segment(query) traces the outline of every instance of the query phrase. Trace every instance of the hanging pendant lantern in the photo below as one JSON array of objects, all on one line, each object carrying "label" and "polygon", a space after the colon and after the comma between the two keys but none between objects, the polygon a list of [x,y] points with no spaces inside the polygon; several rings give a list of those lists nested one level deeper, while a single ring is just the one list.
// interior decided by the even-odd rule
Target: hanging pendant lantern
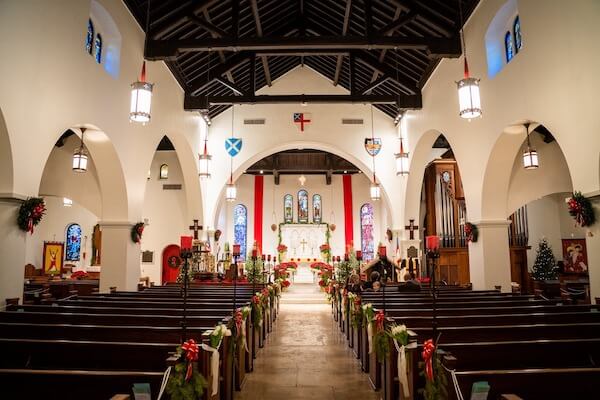
[{"label": "hanging pendant lantern", "polygon": [[380,186],[377,182],[375,172],[373,176],[373,181],[370,186],[370,197],[372,201],[376,201],[380,200],[381,196],[381,190]]},{"label": "hanging pendant lantern", "polygon": [[235,185],[233,182],[232,175],[231,173],[229,182],[226,186],[226,201],[230,202],[234,202],[236,200],[237,194],[237,190]]},{"label": "hanging pendant lantern", "polygon": [[72,162],[72,171],[79,173],[84,173],[87,171],[88,159],[88,153],[85,148],[84,143],[84,135],[86,128],[81,128],[82,133],[80,146],[76,149],[73,155]]},{"label": "hanging pendant lantern", "polygon": [[470,77],[467,59],[465,55],[464,66],[464,78],[457,82],[459,101],[459,114],[461,118],[470,119],[480,117],[482,113],[481,104],[479,85],[480,80],[475,78]]},{"label": "hanging pendant lantern", "polygon": [[396,175],[400,175],[404,176],[409,174],[409,153],[404,151],[403,144],[403,140],[400,136],[400,152],[395,154],[396,160]]},{"label": "hanging pendant lantern", "polygon": [[151,109],[151,104],[153,84],[146,82],[145,62],[144,60],[139,81],[132,83],[131,88],[130,119],[132,121],[144,124],[149,122],[151,117],[150,111]]},{"label": "hanging pendant lantern", "polygon": [[523,162],[524,168],[528,170],[535,169],[539,168],[539,161],[538,154],[536,150],[531,148],[530,142],[529,129],[529,122],[525,126],[527,134],[527,150],[523,154]]},{"label": "hanging pendant lantern", "polygon": [[207,139],[205,139],[204,147],[204,151],[203,153],[199,155],[199,177],[202,179],[208,179],[211,177],[210,170],[210,164],[212,157],[212,156],[208,154],[207,147]]}]

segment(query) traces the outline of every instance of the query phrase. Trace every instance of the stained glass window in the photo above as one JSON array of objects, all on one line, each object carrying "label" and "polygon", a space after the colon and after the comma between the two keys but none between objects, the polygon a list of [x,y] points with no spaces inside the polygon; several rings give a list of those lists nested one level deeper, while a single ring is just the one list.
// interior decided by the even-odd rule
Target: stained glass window
[{"label": "stained glass window", "polygon": [[67,226],[66,233],[66,254],[65,261],[80,261],[81,244],[81,238],[82,232],[81,228],[79,224],[71,224]]},{"label": "stained glass window", "polygon": [[316,194],[314,195],[313,196],[313,223],[321,224],[322,220],[322,202],[321,195],[317,194]]},{"label": "stained glass window", "polygon": [[292,223],[293,221],[293,196],[290,194],[286,194],[284,197],[284,222],[287,223]]},{"label": "stained glass window", "polygon": [[167,164],[163,164],[160,166],[159,179],[168,179],[168,166]]},{"label": "stained glass window", "polygon": [[309,223],[309,213],[308,196],[308,192],[305,190],[300,190],[298,193],[298,223]]},{"label": "stained glass window", "polygon": [[515,43],[515,53],[518,53],[521,49],[523,44],[522,39],[520,23],[520,19],[518,15],[514,20],[513,31]]},{"label": "stained glass window", "polygon": [[361,248],[364,261],[372,260],[374,257],[374,240],[373,231],[374,227],[373,206],[367,202],[366,204],[362,205],[360,209],[361,237]]},{"label": "stained glass window", "polygon": [[94,27],[92,22],[90,18],[88,21],[86,40],[86,51],[88,54],[92,54],[92,50],[94,37]]},{"label": "stained glass window", "polygon": [[513,45],[512,36],[510,32],[506,32],[505,37],[505,47],[506,61],[507,63],[511,61],[514,55],[514,50]]},{"label": "stained glass window", "polygon": [[245,261],[247,249],[247,209],[243,204],[239,204],[234,207],[234,243],[240,245],[240,258]]},{"label": "stained glass window", "polygon": [[102,61],[102,38],[100,34],[97,34],[96,37],[94,44],[94,59],[95,57],[97,63],[101,63]]}]

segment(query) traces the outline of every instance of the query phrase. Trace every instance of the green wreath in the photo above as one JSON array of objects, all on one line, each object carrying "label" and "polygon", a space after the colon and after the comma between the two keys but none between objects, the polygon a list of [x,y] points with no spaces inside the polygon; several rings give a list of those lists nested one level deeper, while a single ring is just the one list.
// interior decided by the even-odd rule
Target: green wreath
[{"label": "green wreath", "polygon": [[143,222],[139,222],[134,225],[133,226],[131,230],[131,240],[136,244],[140,243],[142,238],[143,232],[145,225]]},{"label": "green wreath", "polygon": [[19,209],[17,220],[18,227],[23,231],[29,232],[33,234],[35,225],[36,227],[41,222],[42,218],[46,211],[45,203],[43,198],[37,198],[29,198],[22,203]]}]

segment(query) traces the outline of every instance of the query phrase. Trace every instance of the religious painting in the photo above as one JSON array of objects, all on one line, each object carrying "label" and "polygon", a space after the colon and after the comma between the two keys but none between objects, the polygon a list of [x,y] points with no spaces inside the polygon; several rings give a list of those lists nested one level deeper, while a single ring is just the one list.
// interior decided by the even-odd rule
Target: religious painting
[{"label": "religious painting", "polygon": [[571,273],[588,274],[588,264],[586,244],[585,239],[562,239],[563,261],[564,268],[562,272],[567,273]]},{"label": "religious painting", "polygon": [[298,193],[298,223],[309,223],[309,215],[308,196],[308,192],[305,190],[300,190]]},{"label": "religious painting", "polygon": [[374,257],[374,227],[373,206],[367,202],[366,204],[362,205],[360,209],[361,243],[361,248],[362,252],[363,260],[368,261],[372,260]]},{"label": "religious painting", "polygon": [[290,194],[286,194],[284,197],[284,222],[287,223],[292,223],[293,221],[293,196]]},{"label": "religious painting", "polygon": [[313,195],[313,223],[320,224],[322,221],[322,201],[321,196],[322,195],[317,194]]},{"label": "religious painting", "polygon": [[247,209],[243,204],[239,204],[234,207],[234,244],[240,244],[240,259],[245,261],[247,252]]},{"label": "religious painting", "polygon": [[62,274],[63,262],[64,242],[44,242],[43,251],[43,268],[44,274],[49,275],[58,275]]},{"label": "religious painting", "polygon": [[66,250],[65,261],[79,261],[80,259],[82,230],[80,225],[75,223],[67,226],[66,233]]}]

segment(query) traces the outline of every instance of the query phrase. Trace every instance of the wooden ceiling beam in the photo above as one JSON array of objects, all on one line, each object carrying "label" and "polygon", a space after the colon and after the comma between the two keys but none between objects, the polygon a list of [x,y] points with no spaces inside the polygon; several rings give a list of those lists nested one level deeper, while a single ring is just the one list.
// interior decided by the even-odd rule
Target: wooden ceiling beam
[{"label": "wooden ceiling beam", "polygon": [[[259,37],[263,37],[262,25],[261,23],[260,16],[257,3],[257,0],[250,0],[250,4],[255,23],[258,38]],[[260,57],[262,62],[265,79],[268,86],[272,86],[270,71],[268,61],[267,55],[263,55]]]},{"label": "wooden ceiling beam", "polygon": [[155,40],[163,36],[175,27],[187,22],[190,21],[190,16],[200,12],[208,8],[220,0],[194,0],[182,7],[181,7],[167,18],[163,19],[158,19],[150,24],[150,33],[148,36]]},{"label": "wooden ceiling beam", "polygon": [[[344,16],[344,21],[342,31],[342,36],[346,36],[348,29],[351,14],[352,4],[352,0],[346,0],[346,4]],[[333,85],[337,86],[340,76],[343,63],[343,55],[338,55],[336,63],[336,69],[334,74]]]}]

